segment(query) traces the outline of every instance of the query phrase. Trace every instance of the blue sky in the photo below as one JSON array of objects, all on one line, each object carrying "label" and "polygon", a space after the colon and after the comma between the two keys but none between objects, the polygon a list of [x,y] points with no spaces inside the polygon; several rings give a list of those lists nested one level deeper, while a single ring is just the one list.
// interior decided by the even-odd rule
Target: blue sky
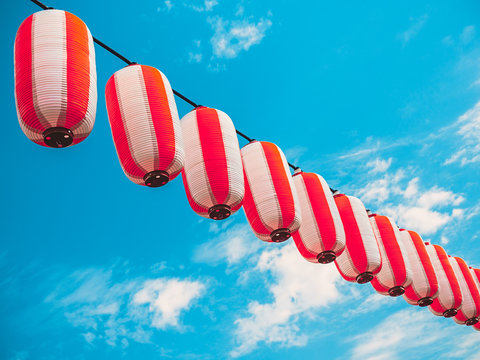
[{"label": "blue sky", "polygon": [[[480,359],[480,333],[394,299],[375,294],[371,286],[345,283],[332,266],[310,264],[301,258],[292,243],[266,244],[252,236],[242,212],[219,224],[200,218],[189,208],[180,178],[157,190],[134,185],[124,176],[116,156],[105,111],[104,90],[107,79],[125,64],[100,48],[96,48],[99,97],[94,131],[81,145],[60,150],[38,147],[23,135],[16,119],[13,90],[13,46],[16,29],[37,7],[26,0],[12,2],[2,14],[1,98],[5,130],[0,146],[3,174],[1,178],[0,319],[0,358],[11,360],[44,359],[207,359],[230,358],[253,359],[297,359],[315,356],[334,359]],[[480,267],[480,178],[480,3],[476,1],[381,1],[305,2],[221,0],[105,1],[53,1],[47,5],[71,11],[85,21],[94,35],[134,61],[161,69],[175,88],[203,105],[219,108],[230,115],[238,129],[257,139],[276,142],[295,165],[324,176],[331,186],[360,197],[369,208],[393,217],[399,225],[419,232],[424,239],[443,245],[450,254],[463,257],[471,265]],[[179,100],[180,117],[191,109]]]}]

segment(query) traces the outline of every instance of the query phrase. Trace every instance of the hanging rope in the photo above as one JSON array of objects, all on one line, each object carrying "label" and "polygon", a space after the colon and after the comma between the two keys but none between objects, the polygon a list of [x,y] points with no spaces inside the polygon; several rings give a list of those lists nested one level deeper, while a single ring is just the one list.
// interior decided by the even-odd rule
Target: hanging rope
[{"label": "hanging rope", "polygon": [[[94,37],[93,36],[93,41],[106,50],[118,58],[123,61],[128,65],[132,65],[137,63],[129,60],[124,56],[107,45],[101,41]],[[192,100],[182,94],[174,89],[171,89],[175,95],[195,108],[201,106]],[[41,8],[45,10],[54,9],[53,7],[49,7],[37,0],[30,0],[35,4]],[[256,140],[251,138],[240,131],[236,130],[237,134],[249,142]],[[288,163],[289,167],[295,170],[300,168],[289,162]],[[330,189],[332,193],[337,191],[331,188]]]}]

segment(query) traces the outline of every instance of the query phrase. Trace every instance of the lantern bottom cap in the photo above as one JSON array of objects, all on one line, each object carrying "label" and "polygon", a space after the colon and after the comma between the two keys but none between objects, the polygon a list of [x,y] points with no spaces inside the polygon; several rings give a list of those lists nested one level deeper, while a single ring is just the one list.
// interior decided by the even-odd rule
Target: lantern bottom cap
[{"label": "lantern bottom cap", "polygon": [[62,148],[70,146],[73,142],[73,138],[74,136],[73,132],[69,129],[62,127],[51,127],[43,132],[43,136],[44,142],[47,146],[54,148]]},{"label": "lantern bottom cap", "polygon": [[324,264],[330,263],[334,261],[336,259],[336,255],[333,251],[329,250],[321,252],[317,255],[317,259],[319,263]]},{"label": "lantern bottom cap", "polygon": [[362,284],[364,284],[370,282],[374,277],[372,273],[370,272],[365,272],[363,273],[358,275],[356,278],[357,283]]},{"label": "lantern bottom cap", "polygon": [[433,303],[433,299],[430,297],[424,297],[417,302],[420,307],[425,307],[431,305]]},{"label": "lantern bottom cap", "polygon": [[457,314],[457,310],[455,309],[449,309],[445,311],[444,311],[443,315],[445,318],[449,318],[455,316]]},{"label": "lantern bottom cap", "polygon": [[211,207],[208,211],[209,215],[210,218],[214,220],[223,220],[227,218],[231,215],[231,207],[227,205],[221,204],[217,205],[215,205]]},{"label": "lantern bottom cap", "polygon": [[477,324],[479,321],[479,319],[475,317],[469,319],[464,323],[468,326],[471,326]]},{"label": "lantern bottom cap", "polygon": [[144,181],[146,186],[151,187],[160,187],[166,184],[169,180],[169,176],[167,172],[165,171],[160,170],[156,170],[148,173],[144,175]]},{"label": "lantern bottom cap", "polygon": [[281,242],[285,241],[292,236],[289,229],[285,228],[281,228],[273,231],[270,235],[271,240],[274,242]]},{"label": "lantern bottom cap", "polygon": [[389,289],[388,292],[390,296],[395,297],[399,296],[405,293],[405,290],[403,286],[396,286]]}]

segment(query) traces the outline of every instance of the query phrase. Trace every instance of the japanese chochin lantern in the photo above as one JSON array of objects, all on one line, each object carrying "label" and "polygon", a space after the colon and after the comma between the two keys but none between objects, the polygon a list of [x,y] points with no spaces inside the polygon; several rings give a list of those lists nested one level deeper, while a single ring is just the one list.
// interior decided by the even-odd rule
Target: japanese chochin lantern
[{"label": "japanese chochin lantern", "polygon": [[445,251],[441,246],[425,243],[428,254],[430,258],[436,274],[439,286],[439,292],[437,297],[429,307],[429,309],[434,315],[447,317],[446,318],[455,316],[462,305],[463,299],[459,283],[451,263]]},{"label": "japanese chochin lantern", "polygon": [[281,242],[286,240],[299,229],[301,222],[300,206],[287,161],[279,147],[272,143],[261,141],[252,141],[241,149],[245,180],[245,194],[243,206],[247,219],[255,235],[261,240],[269,242]]},{"label": "japanese chochin lantern", "polygon": [[458,257],[449,256],[449,259],[459,283],[463,298],[463,302],[461,307],[453,318],[456,323],[469,326],[476,324],[479,320],[478,318],[480,314],[480,293],[476,282],[468,266],[464,260]]},{"label": "japanese chochin lantern", "polygon": [[389,295],[393,297],[400,296],[405,292],[405,288],[411,284],[411,272],[409,262],[398,227],[389,217],[375,214],[369,214],[370,221],[375,234],[381,252],[382,260],[382,268],[372,281],[372,285],[377,292],[383,295]]},{"label": "japanese chochin lantern", "polygon": [[369,282],[378,274],[382,267],[382,263],[381,254],[371,225],[365,208],[363,204],[358,198],[341,194],[335,194],[334,198],[339,211],[345,232],[346,240],[345,250],[336,258],[335,263],[340,274],[345,280],[362,284]]},{"label": "japanese chochin lantern", "polygon": [[33,14],[23,21],[17,32],[14,49],[15,96],[18,119],[22,130],[29,139],[38,144],[46,147],[61,148],[83,141],[90,133],[94,125],[97,99],[95,56],[93,39],[86,25],[76,16],[68,12],[60,10],[45,10]]},{"label": "japanese chochin lantern", "polygon": [[184,160],[184,153],[181,128],[173,92],[167,78],[156,68],[143,65],[130,65],[114,73],[107,82],[105,93],[108,115],[115,147],[124,173],[134,183],[151,187],[160,187],[176,177],[183,168]]},{"label": "japanese chochin lantern", "polygon": [[400,232],[406,252],[408,257],[411,270],[412,281],[410,285],[405,288],[405,293],[403,297],[409,304],[423,307],[431,305],[434,299],[438,296],[439,286],[436,274],[424,243],[422,239],[418,233],[400,228]]},{"label": "japanese chochin lantern", "polygon": [[293,235],[293,239],[301,255],[307,260],[311,262],[324,264],[334,261],[336,257],[343,252],[345,245],[345,234],[340,216],[331,191],[326,181],[321,176],[314,173],[303,172],[298,168],[294,174],[293,178],[296,190],[299,198],[302,215],[302,224],[299,230]]},{"label": "japanese chochin lantern", "polygon": [[196,108],[182,118],[181,122],[185,154],[185,162],[182,176],[189,204],[195,212],[201,216],[219,220],[225,219],[241,207],[245,191],[242,159],[234,125],[229,116],[222,111],[211,108],[201,106]]}]

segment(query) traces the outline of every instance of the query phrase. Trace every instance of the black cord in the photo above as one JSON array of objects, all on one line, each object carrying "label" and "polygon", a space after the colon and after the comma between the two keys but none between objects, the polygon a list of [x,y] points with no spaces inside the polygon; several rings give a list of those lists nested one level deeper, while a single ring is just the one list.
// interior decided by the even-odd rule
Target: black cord
[{"label": "black cord", "polygon": [[[94,37],[93,38],[94,42],[109,52],[129,65],[136,64],[136,63],[129,60],[125,57],[101,41]],[[175,95],[195,108],[201,106],[196,103],[179,92],[173,89],[172,90]],[[35,4],[45,10],[52,9],[54,8],[49,7],[37,0],[30,0]],[[250,142],[254,141],[254,140],[238,130],[235,130],[237,134],[246,140]],[[298,167],[288,162],[289,167],[294,170],[298,170]],[[332,193],[336,190],[330,189]]]}]

